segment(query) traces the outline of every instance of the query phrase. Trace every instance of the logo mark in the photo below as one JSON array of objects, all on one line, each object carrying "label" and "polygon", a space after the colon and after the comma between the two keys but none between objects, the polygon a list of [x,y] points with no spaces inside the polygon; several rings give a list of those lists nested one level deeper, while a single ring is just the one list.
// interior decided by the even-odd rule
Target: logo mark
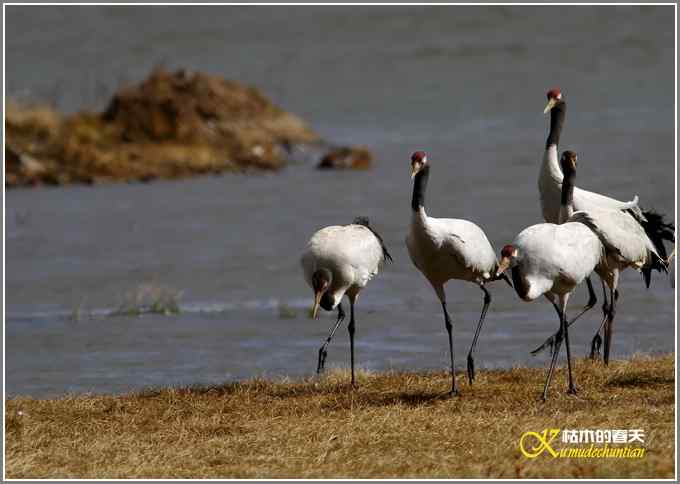
[{"label": "logo mark", "polygon": [[532,459],[540,456],[543,452],[548,451],[553,458],[558,457],[558,452],[553,449],[551,444],[560,433],[560,429],[544,429],[542,433],[531,431],[525,432],[521,437],[519,443],[519,449],[525,457]]}]

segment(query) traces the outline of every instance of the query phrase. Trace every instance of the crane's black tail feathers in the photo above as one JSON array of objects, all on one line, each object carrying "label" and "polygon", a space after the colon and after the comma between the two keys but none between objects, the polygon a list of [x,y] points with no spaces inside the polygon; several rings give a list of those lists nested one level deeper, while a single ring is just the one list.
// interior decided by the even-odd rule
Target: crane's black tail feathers
[{"label": "crane's black tail feathers", "polygon": [[354,219],[353,224],[361,225],[369,229],[375,236],[378,240],[382,248],[383,258],[385,262],[392,262],[393,260],[382,238],[376,231],[373,227],[371,227],[369,222],[369,218],[364,216],[359,216]]},{"label": "crane's black tail feathers", "polygon": [[668,258],[664,242],[667,241],[671,243],[675,243],[675,228],[673,222],[665,222],[664,215],[651,210],[642,212],[647,221],[640,222],[647,235],[654,245],[661,259],[654,259],[651,265],[642,269],[643,279],[648,289],[651,281],[651,271],[655,270],[666,273],[668,272],[667,262]]}]

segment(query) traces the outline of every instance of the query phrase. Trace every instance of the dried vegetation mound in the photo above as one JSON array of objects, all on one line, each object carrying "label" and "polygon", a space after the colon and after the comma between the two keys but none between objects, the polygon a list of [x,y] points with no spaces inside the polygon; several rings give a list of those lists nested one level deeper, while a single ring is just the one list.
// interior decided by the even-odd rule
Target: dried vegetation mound
[{"label": "dried vegetation mound", "polygon": [[[122,88],[113,97],[103,113],[81,112],[65,116],[48,107],[8,103],[6,114],[7,141],[5,150],[6,186],[39,184],[88,183],[176,178],[199,174],[252,169],[278,169],[285,165],[292,146],[323,143],[318,135],[300,118],[277,107],[255,88],[200,72],[192,73],[182,70],[171,73],[157,68],[143,83]],[[361,167],[365,167],[366,150],[360,149]]]}]

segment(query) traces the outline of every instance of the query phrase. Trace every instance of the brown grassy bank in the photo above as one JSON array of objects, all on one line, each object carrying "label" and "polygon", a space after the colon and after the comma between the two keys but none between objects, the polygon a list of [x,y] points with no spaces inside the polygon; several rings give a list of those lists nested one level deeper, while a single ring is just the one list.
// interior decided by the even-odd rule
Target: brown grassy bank
[{"label": "brown grassy bank", "polygon": [[114,94],[105,110],[100,113],[82,111],[65,115],[47,106],[8,102],[5,123],[6,130],[5,165],[7,187],[49,184],[84,183],[88,184],[118,181],[148,181],[159,178],[168,179],[204,174],[251,170],[276,170],[286,165],[296,147],[303,146],[316,153],[320,167],[345,168],[367,168],[372,155],[364,148],[334,146],[322,140],[301,118],[278,107],[256,88],[203,73],[180,70],[172,73],[157,68],[142,83],[123,87]]},{"label": "brown grassy bank", "polygon": [[[473,386],[462,383],[462,397],[451,399],[444,395],[450,380],[444,372],[422,374],[406,373],[360,374],[358,391],[348,389],[346,372],[336,371],[322,378],[296,382],[255,380],[209,388],[169,389],[119,396],[76,396],[51,400],[20,398],[7,400],[6,429],[6,473],[9,478],[70,477],[556,477],[674,477],[674,357],[670,355],[611,362],[610,368],[581,359],[576,365],[577,396],[565,395],[565,370],[557,372],[548,403],[538,401],[545,369],[480,370]],[[518,451],[518,441],[523,432],[546,428],[645,429],[646,456],[641,459],[552,459],[544,455],[530,461]]]}]

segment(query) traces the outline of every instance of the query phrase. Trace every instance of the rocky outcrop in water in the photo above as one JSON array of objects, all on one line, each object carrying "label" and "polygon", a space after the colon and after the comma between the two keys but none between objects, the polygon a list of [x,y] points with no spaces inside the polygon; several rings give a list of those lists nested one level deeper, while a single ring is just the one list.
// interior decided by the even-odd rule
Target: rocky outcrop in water
[{"label": "rocky outcrop in water", "polygon": [[364,148],[350,147],[335,147],[327,150],[326,154],[322,156],[321,160],[317,166],[321,169],[369,169],[372,158],[371,152]]},{"label": "rocky outcrop in water", "polygon": [[28,106],[9,102],[6,109],[6,128],[7,140],[5,152],[6,186],[124,181],[147,181],[158,178],[169,179],[209,173],[256,170],[275,170],[286,166],[296,152],[313,153],[320,167],[349,168],[366,168],[370,164],[371,154],[363,148],[333,146],[324,141],[300,118],[277,107],[256,89],[236,82],[197,72],[156,70],[140,84],[123,88],[116,93],[102,113],[80,112],[67,116],[45,106]]}]

